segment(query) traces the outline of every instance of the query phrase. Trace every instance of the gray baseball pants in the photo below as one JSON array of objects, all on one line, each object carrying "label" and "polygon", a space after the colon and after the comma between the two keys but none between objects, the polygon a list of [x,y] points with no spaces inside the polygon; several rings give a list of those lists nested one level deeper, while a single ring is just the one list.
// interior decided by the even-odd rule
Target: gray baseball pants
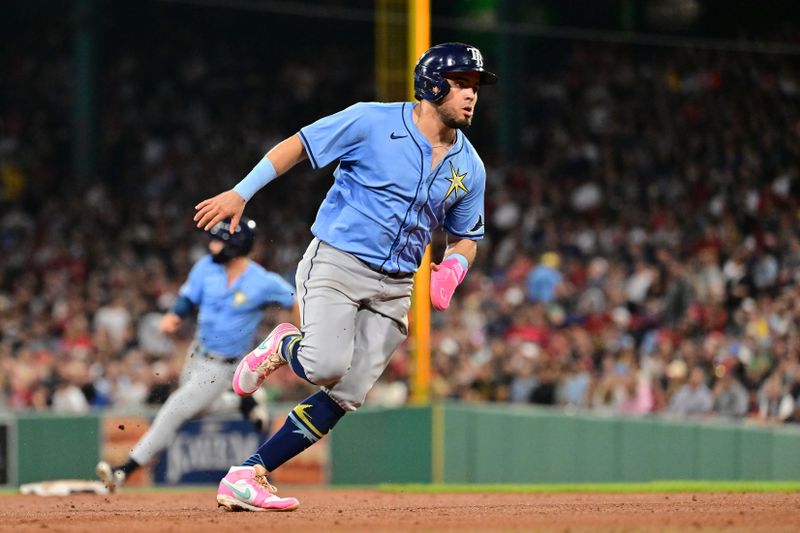
[{"label": "gray baseball pants", "polygon": [[214,353],[211,358],[197,354],[197,342],[193,342],[190,348],[181,374],[180,385],[170,396],[158,412],[152,424],[148,430],[131,450],[130,457],[140,464],[145,464],[174,441],[180,427],[187,421],[199,415],[224,410],[234,410],[238,407],[239,399],[231,390],[231,382],[237,365],[215,358]]},{"label": "gray baseball pants", "polygon": [[377,272],[351,254],[339,250],[315,238],[310,244],[298,266],[296,277],[296,285],[301,314],[301,331],[303,335],[297,357],[310,381],[321,386],[344,410],[353,411],[362,405],[368,393],[383,372],[395,350],[408,334],[408,314],[414,277],[397,278]]}]

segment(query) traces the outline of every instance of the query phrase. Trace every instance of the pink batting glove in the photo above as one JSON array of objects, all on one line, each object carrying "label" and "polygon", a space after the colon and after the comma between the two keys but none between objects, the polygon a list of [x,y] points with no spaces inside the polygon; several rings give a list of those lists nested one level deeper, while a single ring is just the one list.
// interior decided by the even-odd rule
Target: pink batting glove
[{"label": "pink batting glove", "polygon": [[432,264],[430,295],[431,302],[434,308],[438,311],[442,311],[448,308],[452,297],[456,288],[463,280],[466,275],[468,269],[464,268],[457,258],[450,257],[445,259],[439,264]]}]

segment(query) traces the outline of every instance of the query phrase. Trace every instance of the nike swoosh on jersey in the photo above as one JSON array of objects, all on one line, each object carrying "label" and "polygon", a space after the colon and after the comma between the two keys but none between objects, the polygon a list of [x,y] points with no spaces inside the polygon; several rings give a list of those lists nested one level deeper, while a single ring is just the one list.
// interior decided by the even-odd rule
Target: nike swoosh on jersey
[{"label": "nike swoosh on jersey", "polygon": [[223,480],[223,483],[230,489],[240,498],[247,501],[250,501],[251,495],[251,490],[248,486],[245,491],[240,490],[233,484],[226,480]]},{"label": "nike swoosh on jersey", "polygon": [[408,136],[407,134],[405,135],[398,135],[393,132],[390,134],[390,138],[394,140],[404,138]]}]

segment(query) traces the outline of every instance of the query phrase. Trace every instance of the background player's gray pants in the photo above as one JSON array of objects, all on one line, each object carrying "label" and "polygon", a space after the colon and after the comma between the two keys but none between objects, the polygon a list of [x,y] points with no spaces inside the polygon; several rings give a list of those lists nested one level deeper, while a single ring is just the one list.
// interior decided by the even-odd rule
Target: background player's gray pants
[{"label": "background player's gray pants", "polygon": [[397,346],[405,339],[408,333],[407,317],[414,278],[395,279],[374,271],[352,255],[341,251],[314,238],[298,266],[296,277],[297,294],[300,303],[302,340],[298,357],[310,381],[322,386],[330,396],[346,410],[355,410],[362,405],[367,394],[384,370]]},{"label": "background player's gray pants", "polygon": [[[192,356],[196,344],[192,343],[181,376],[181,383],[178,389],[173,392],[159,411],[149,429],[132,449],[130,457],[140,464],[145,464],[174,441],[178,430],[185,422],[203,412],[216,411],[214,404],[222,402],[223,393],[229,391],[236,365],[198,355]],[[235,398],[235,405],[238,406],[238,398]]]}]

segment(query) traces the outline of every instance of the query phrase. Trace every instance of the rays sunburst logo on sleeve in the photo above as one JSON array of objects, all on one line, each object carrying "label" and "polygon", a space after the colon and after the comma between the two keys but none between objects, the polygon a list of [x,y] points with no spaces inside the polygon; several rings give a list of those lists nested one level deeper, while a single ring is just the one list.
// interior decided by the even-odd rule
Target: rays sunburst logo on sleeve
[{"label": "rays sunburst logo on sleeve", "polygon": [[450,185],[445,195],[444,200],[448,199],[451,194],[454,194],[455,198],[458,198],[459,191],[463,191],[465,194],[469,192],[463,181],[467,174],[468,173],[459,174],[459,170],[455,168],[451,161],[450,163],[451,176],[447,178],[450,182]]}]

